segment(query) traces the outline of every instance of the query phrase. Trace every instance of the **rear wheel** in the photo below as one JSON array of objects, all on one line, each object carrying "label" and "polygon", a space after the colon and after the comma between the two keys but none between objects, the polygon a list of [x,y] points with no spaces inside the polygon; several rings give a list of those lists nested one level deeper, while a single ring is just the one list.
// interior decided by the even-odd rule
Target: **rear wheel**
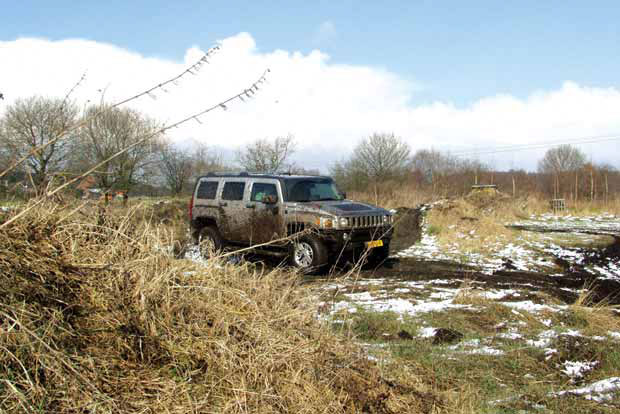
[{"label": "rear wheel", "polygon": [[327,249],[323,242],[317,237],[311,235],[302,237],[294,242],[290,254],[290,260],[292,265],[303,273],[318,273],[328,262],[328,256]]},{"label": "rear wheel", "polygon": [[220,254],[223,248],[223,242],[220,234],[217,228],[213,226],[206,226],[201,229],[198,236],[198,244],[200,249],[201,255],[207,258]]}]

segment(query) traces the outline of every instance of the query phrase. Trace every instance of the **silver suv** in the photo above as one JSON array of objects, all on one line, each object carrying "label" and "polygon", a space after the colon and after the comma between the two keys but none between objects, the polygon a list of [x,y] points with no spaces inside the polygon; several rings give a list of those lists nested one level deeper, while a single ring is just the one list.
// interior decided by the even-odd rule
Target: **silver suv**
[{"label": "silver suv", "polygon": [[347,200],[346,195],[340,192],[331,178],[323,176],[274,175],[241,173],[237,174],[210,173],[197,179],[189,206],[189,217],[194,242],[203,245],[205,241],[209,241],[217,252],[227,246],[255,246],[257,251],[289,258],[291,264],[304,272],[314,272],[343,255],[353,253],[355,257],[365,257],[368,262],[378,264],[388,257],[392,232],[393,216],[388,210],[371,205]]}]

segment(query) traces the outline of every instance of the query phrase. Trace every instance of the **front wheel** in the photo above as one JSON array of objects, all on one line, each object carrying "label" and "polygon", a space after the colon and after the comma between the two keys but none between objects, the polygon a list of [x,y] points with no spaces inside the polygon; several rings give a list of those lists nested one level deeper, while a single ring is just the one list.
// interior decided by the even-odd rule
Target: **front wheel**
[{"label": "front wheel", "polygon": [[389,242],[384,242],[384,246],[371,249],[368,254],[366,261],[366,266],[374,268],[378,267],[384,263],[388,259],[389,255]]},{"label": "front wheel", "polygon": [[305,236],[295,241],[293,244],[290,255],[290,260],[292,265],[303,273],[316,273],[328,263],[328,258],[327,249],[323,242],[318,238],[314,236]]}]

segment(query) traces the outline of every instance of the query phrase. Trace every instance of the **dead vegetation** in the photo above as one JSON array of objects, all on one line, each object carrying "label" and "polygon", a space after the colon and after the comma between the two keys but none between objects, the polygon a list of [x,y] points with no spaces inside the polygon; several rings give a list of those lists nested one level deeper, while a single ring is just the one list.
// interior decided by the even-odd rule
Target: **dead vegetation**
[{"label": "dead vegetation", "polygon": [[0,230],[0,374],[0,412],[110,413],[187,412],[273,413],[358,412],[381,413],[430,412],[440,404],[414,376],[403,376],[396,371],[389,376],[366,357],[365,352],[345,337],[332,332],[317,321],[306,289],[299,285],[298,278],[279,269],[260,271],[251,265],[232,266],[214,261],[205,267],[183,260],[175,260],[169,249],[175,236],[168,226],[137,217],[142,213],[102,210],[68,216],[69,209],[45,203]]}]

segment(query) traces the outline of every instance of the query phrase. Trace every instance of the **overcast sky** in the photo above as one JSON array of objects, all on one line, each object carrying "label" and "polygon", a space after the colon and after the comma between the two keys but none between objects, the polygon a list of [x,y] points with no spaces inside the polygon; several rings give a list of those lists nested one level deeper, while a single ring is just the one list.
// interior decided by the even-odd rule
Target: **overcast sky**
[{"label": "overcast sky", "polygon": [[[250,102],[235,102],[168,133],[180,146],[198,142],[230,151],[257,138],[293,134],[299,143],[297,162],[310,168],[321,168],[348,155],[359,139],[374,132],[395,132],[415,149],[432,148],[470,155],[499,169],[533,168],[550,143],[573,142],[596,162],[607,162],[620,168],[620,2],[582,1],[460,2],[369,1],[309,2],[120,1],[92,2],[22,0],[4,5],[0,36],[0,91],[6,98],[0,102],[0,113],[16,99],[33,95],[64,96],[83,74],[87,75],[73,95],[79,105],[102,100],[112,102],[130,96],[181,72],[215,44],[222,48],[198,74],[183,78],[179,84],[132,102],[132,106],[168,124],[244,90],[269,67],[268,82]],[[524,150],[524,145],[540,145],[537,149]]]}]

